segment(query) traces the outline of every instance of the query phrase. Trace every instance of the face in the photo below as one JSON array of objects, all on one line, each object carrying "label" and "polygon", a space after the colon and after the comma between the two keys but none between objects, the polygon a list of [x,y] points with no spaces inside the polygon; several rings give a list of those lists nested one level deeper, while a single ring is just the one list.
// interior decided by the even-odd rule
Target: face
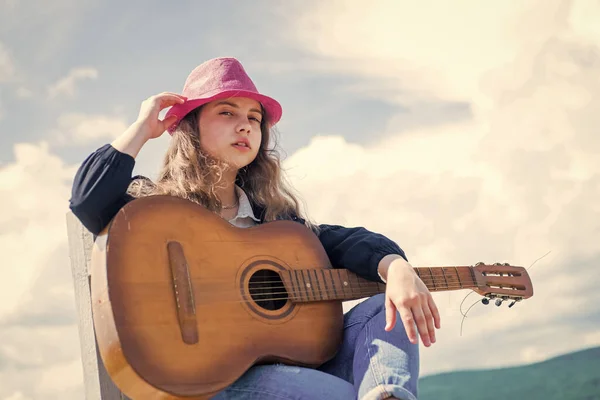
[{"label": "face", "polygon": [[261,142],[261,122],[263,117],[260,104],[256,100],[238,97],[221,100],[217,100],[207,104],[201,109],[199,117],[200,144],[202,149],[212,156],[227,162],[239,169],[251,163],[257,155]]}]

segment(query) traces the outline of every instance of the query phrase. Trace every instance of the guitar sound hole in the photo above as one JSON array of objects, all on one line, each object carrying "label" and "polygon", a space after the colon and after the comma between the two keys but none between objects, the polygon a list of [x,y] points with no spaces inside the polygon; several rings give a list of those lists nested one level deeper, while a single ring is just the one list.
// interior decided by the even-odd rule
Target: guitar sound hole
[{"label": "guitar sound hole", "polygon": [[261,307],[265,309],[274,311],[283,308],[289,298],[279,274],[271,270],[259,270],[250,277],[249,284],[249,290],[251,298]]}]

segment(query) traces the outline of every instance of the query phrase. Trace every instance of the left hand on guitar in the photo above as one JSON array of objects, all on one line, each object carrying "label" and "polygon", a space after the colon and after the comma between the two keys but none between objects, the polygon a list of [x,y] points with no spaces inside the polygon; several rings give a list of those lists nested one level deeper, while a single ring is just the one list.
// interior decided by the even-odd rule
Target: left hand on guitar
[{"label": "left hand on guitar", "polygon": [[429,290],[416,273],[413,267],[403,258],[396,258],[389,264],[387,271],[385,300],[386,314],[386,331],[392,330],[395,325],[398,311],[403,322],[409,340],[414,344],[418,343],[417,329],[425,346],[428,347],[435,342],[435,328],[440,329],[440,317],[438,309]]}]

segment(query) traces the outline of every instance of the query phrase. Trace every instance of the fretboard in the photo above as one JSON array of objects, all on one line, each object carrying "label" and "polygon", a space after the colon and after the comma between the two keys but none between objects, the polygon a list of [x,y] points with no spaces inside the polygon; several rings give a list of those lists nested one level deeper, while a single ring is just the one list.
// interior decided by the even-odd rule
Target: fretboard
[{"label": "fretboard", "polygon": [[[356,274],[346,269],[306,269],[304,270],[293,270],[280,273],[282,279],[289,297],[296,302],[303,302],[337,300],[348,301],[368,297],[385,292],[386,284],[373,282],[360,277]],[[461,267],[424,267],[414,268],[417,274],[430,291],[442,291],[457,290],[477,287],[471,267],[459,266]]]}]

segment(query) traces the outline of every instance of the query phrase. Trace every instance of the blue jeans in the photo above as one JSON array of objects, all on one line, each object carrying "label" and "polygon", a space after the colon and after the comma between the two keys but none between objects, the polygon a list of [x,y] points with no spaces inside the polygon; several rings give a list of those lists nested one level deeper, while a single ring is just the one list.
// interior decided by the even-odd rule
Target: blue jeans
[{"label": "blue jeans", "polygon": [[373,400],[384,399],[390,396],[406,400],[416,400],[419,368],[419,355],[418,344],[410,343],[401,320],[398,315],[396,325],[391,332],[385,332],[385,318],[384,295],[380,294],[364,300],[344,315],[344,340],[338,353],[333,359],[316,369],[312,369],[278,364],[255,366],[250,369],[233,384],[213,398],[213,400],[239,399],[260,400],[336,400]]}]

